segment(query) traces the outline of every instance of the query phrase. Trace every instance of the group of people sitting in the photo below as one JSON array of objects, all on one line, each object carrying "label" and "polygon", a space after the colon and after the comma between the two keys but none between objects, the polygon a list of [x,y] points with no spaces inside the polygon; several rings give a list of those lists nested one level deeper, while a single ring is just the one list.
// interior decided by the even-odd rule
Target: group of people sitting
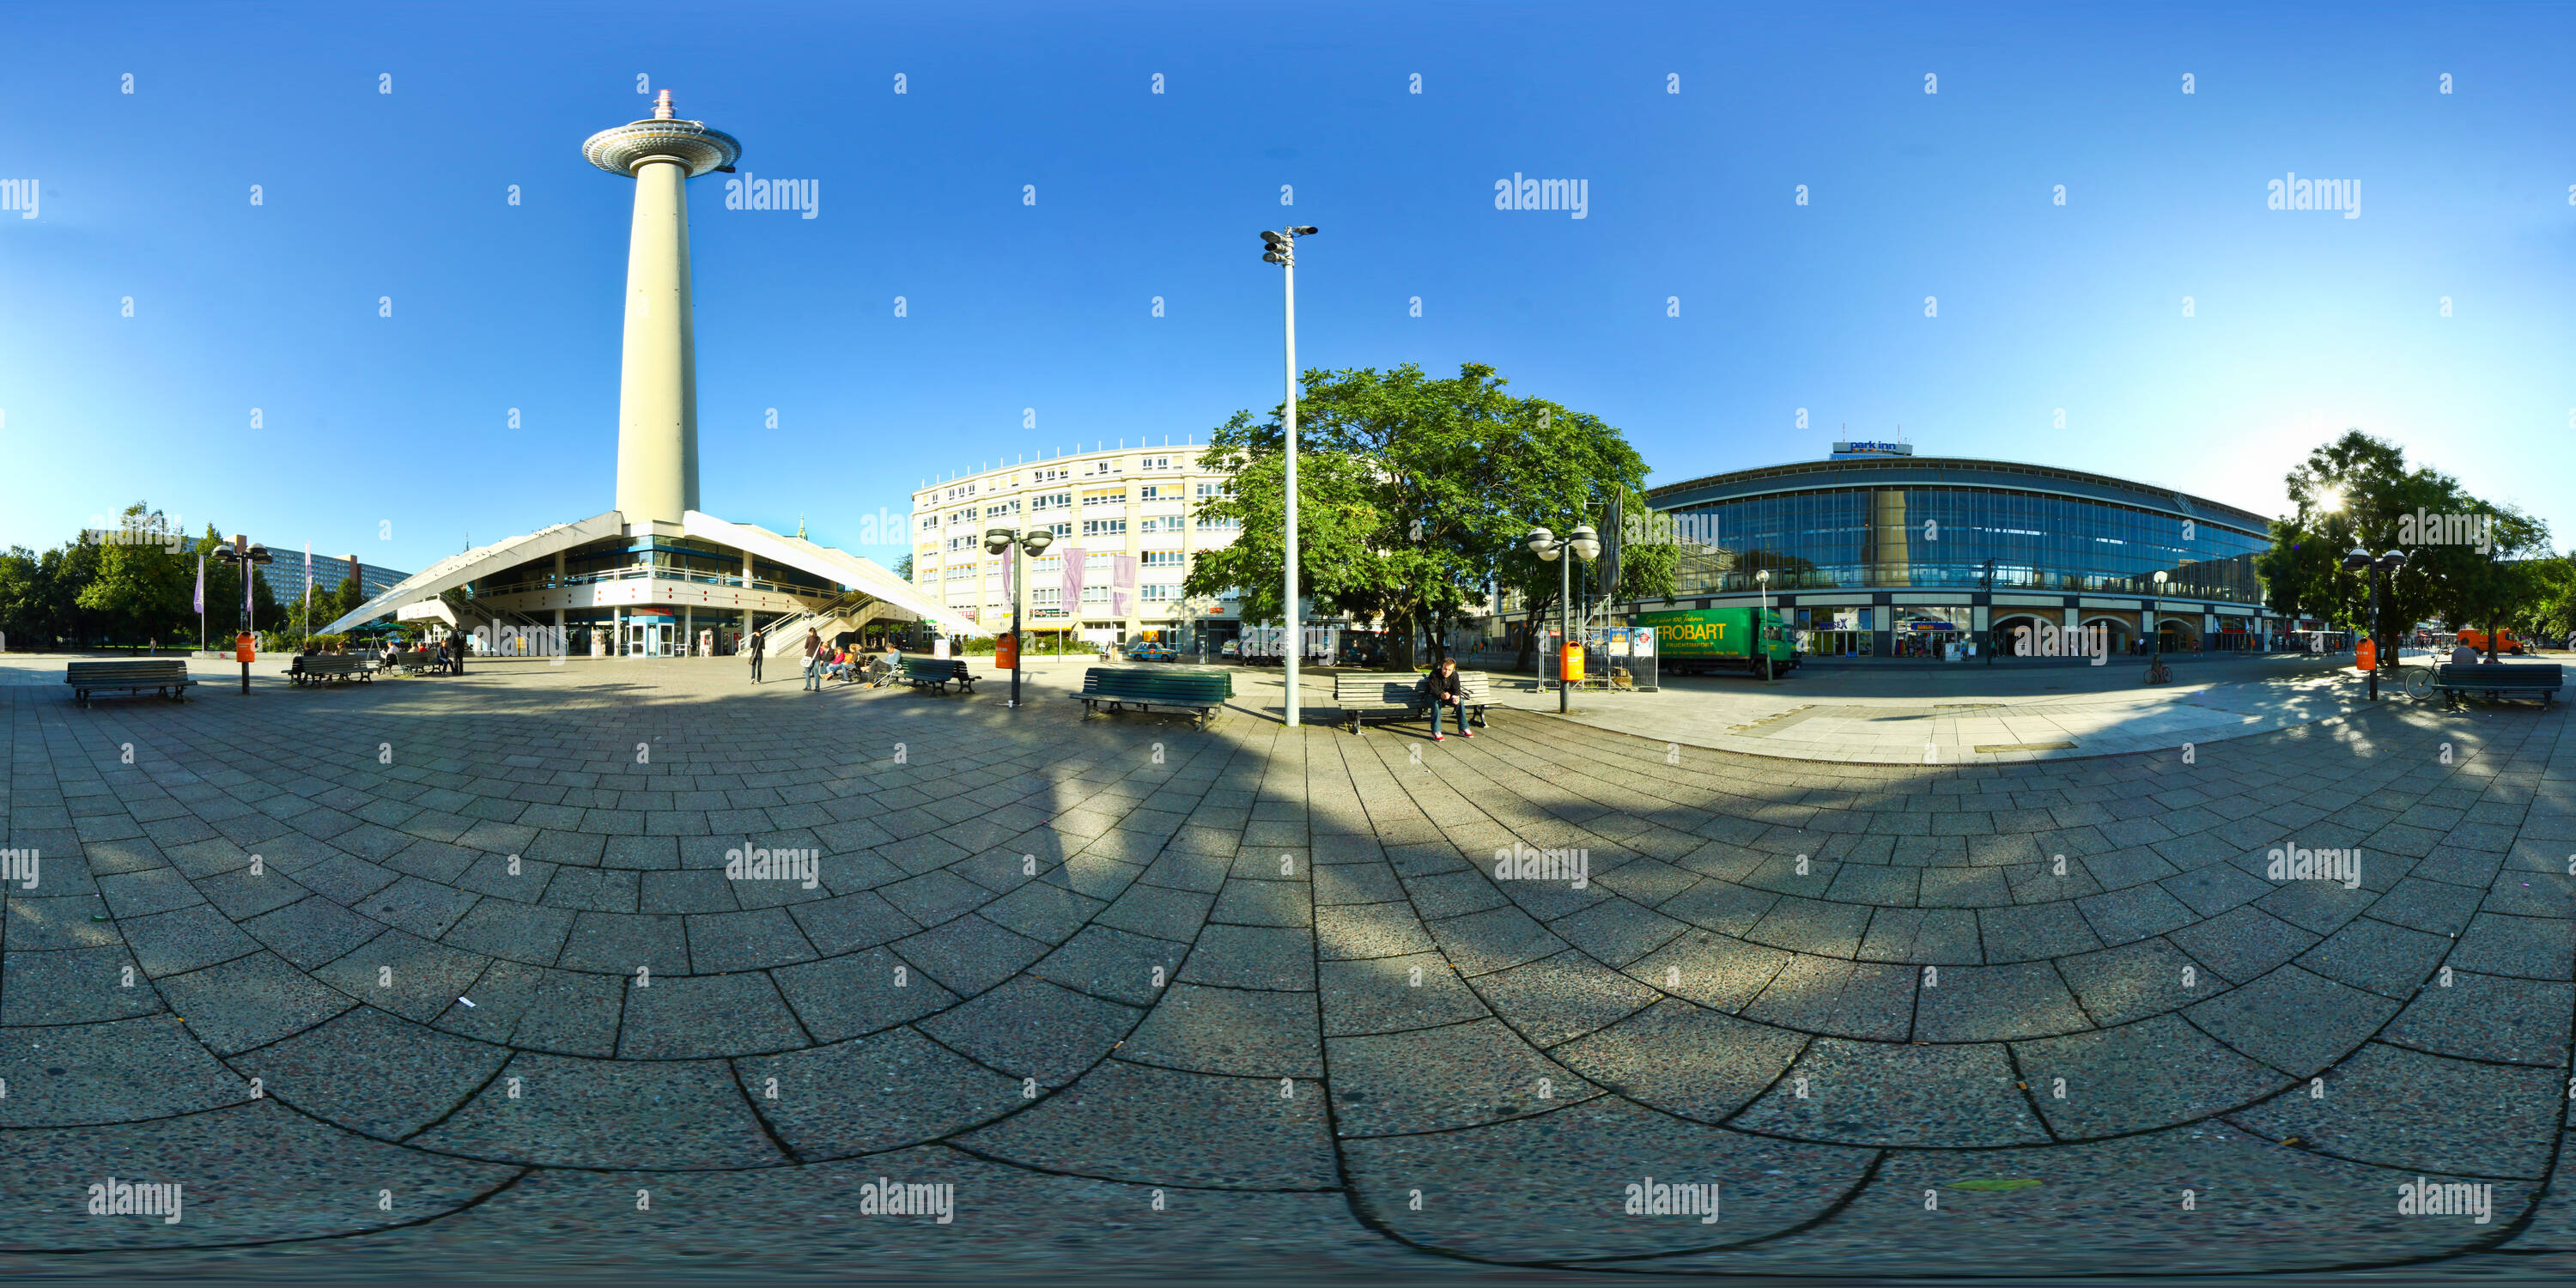
[{"label": "group of people sitting", "polygon": [[[338,641],[325,645],[318,645],[308,639],[296,654],[298,658],[361,652],[374,657],[381,666],[388,668],[397,665],[399,657],[412,649],[397,638],[388,637],[373,646],[353,650],[347,641]],[[461,673],[465,642],[460,634],[443,638],[432,636],[423,638],[415,647],[429,654],[429,669],[437,673]]]},{"label": "group of people sitting", "polygon": [[824,678],[860,683],[867,687],[876,687],[884,683],[900,655],[889,646],[881,653],[872,654],[863,647],[845,644],[818,655]]}]

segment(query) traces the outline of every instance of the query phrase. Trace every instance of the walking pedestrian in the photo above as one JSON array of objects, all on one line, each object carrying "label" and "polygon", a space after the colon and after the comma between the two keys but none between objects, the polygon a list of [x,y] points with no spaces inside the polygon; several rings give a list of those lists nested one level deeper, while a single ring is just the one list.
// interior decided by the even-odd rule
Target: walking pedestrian
[{"label": "walking pedestrian", "polygon": [[817,629],[809,627],[804,643],[806,691],[821,692],[823,646]]},{"label": "walking pedestrian", "polygon": [[450,637],[453,665],[453,673],[460,676],[465,673],[466,640],[460,629],[451,628]]},{"label": "walking pedestrian", "polygon": [[751,681],[755,686],[761,682],[762,661],[765,650],[765,635],[762,630],[756,629],[749,636],[746,649],[749,656],[749,664],[751,675]]}]

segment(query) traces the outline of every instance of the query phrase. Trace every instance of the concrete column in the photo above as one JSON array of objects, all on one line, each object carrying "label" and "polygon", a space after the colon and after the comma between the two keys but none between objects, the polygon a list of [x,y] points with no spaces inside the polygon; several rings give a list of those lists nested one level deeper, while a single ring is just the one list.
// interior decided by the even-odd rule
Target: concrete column
[{"label": "concrete column", "polygon": [[654,158],[637,164],[621,370],[617,506],[627,523],[678,522],[699,503],[693,342],[685,190],[690,167],[677,158]]},{"label": "concrete column", "polygon": [[695,644],[695,635],[693,623],[693,606],[684,605],[681,617],[681,656],[693,656]]}]

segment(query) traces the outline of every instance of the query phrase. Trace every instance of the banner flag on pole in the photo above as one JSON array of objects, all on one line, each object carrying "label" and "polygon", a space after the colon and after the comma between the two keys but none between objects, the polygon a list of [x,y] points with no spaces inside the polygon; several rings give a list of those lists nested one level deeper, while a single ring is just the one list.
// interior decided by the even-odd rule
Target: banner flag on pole
[{"label": "banner flag on pole", "polygon": [[204,554],[199,554],[197,564],[193,611],[201,613],[205,612],[204,600]]}]

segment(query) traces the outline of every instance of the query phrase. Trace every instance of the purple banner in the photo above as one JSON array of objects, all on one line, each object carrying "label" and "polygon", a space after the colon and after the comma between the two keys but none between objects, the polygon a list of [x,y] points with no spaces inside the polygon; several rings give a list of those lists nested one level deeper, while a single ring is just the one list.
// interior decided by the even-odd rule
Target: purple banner
[{"label": "purple banner", "polygon": [[1079,545],[1069,545],[1063,548],[1063,607],[1068,615],[1078,615],[1080,611],[1080,601],[1084,583],[1084,552]]}]

